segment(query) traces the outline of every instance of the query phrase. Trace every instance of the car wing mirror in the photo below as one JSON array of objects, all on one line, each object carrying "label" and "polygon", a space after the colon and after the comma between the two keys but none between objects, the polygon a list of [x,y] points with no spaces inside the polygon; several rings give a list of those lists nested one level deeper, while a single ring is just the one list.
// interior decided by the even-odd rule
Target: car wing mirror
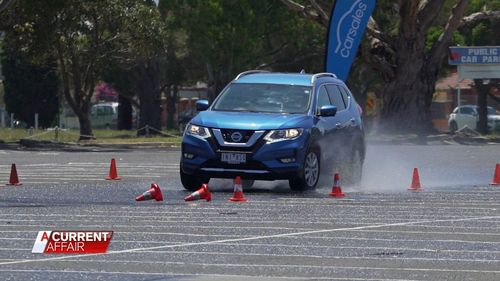
[{"label": "car wing mirror", "polygon": [[326,117],[331,116],[335,116],[337,112],[337,107],[334,105],[323,105],[325,106],[321,106],[319,114],[320,116],[324,116]]},{"label": "car wing mirror", "polygon": [[196,110],[199,111],[206,111],[204,110],[208,109],[209,105],[209,101],[207,100],[198,100],[196,103]]}]

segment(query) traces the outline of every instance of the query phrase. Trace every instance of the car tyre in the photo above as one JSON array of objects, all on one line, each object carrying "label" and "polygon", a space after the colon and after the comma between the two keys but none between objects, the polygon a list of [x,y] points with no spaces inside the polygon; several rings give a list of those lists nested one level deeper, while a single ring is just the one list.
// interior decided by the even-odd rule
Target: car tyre
[{"label": "car tyre", "polygon": [[247,180],[243,179],[241,183],[242,183],[242,187],[244,190],[253,187],[255,180]]},{"label": "car tyre", "polygon": [[458,129],[457,123],[454,121],[452,121],[449,126],[449,130],[451,133],[455,133]]},{"label": "car tyre", "polygon": [[289,179],[289,185],[292,190],[297,191],[301,191],[307,189],[311,189],[315,188],[318,182],[320,175],[320,157],[317,149],[310,149],[306,154],[300,176]]},{"label": "car tyre", "polygon": [[180,174],[181,182],[183,186],[186,190],[193,191],[195,191],[199,189],[202,185],[202,184],[210,182],[208,178],[203,178],[197,177],[193,175],[189,175],[180,170]]}]

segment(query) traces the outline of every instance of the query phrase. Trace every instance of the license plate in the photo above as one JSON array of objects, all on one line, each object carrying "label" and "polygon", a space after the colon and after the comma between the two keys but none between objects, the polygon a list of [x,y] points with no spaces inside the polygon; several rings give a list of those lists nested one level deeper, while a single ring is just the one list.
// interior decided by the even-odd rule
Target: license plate
[{"label": "license plate", "polygon": [[221,161],[224,162],[231,164],[237,164],[246,163],[246,154],[236,153],[221,153]]}]

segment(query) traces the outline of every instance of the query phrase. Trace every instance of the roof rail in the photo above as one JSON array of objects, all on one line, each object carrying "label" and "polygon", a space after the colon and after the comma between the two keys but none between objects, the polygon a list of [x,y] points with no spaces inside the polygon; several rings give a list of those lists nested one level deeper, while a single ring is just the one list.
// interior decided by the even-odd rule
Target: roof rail
[{"label": "roof rail", "polygon": [[236,76],[235,80],[237,80],[242,77],[246,75],[248,75],[258,73],[263,73],[268,72],[270,71],[262,70],[248,70],[250,71],[246,71],[241,73]]},{"label": "roof rail", "polygon": [[337,77],[335,74],[331,73],[316,73],[318,74],[314,74],[311,79],[311,84],[314,83],[315,80],[319,78],[327,76],[326,77],[338,78]]}]

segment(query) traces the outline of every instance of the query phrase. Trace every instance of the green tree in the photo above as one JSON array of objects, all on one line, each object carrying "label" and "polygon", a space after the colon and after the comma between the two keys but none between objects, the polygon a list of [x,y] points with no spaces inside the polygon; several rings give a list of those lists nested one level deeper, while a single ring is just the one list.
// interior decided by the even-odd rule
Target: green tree
[{"label": "green tree", "polygon": [[102,79],[113,86],[117,90],[119,94],[118,100],[119,104],[118,111],[118,122],[117,126],[119,130],[132,130],[132,125],[133,111],[132,107],[139,108],[139,104],[135,100],[136,95],[133,80],[132,82],[133,76],[130,71],[116,64],[112,64],[107,66],[103,74]]},{"label": "green tree", "polygon": [[9,5],[10,5],[15,1],[13,0],[0,0],[0,12],[1,12],[6,9],[7,9]]},{"label": "green tree", "polygon": [[31,63],[19,54],[4,53],[1,62],[2,67],[5,73],[5,78],[4,82],[5,88],[5,94],[4,98],[7,111],[14,114],[15,118],[24,122],[30,127],[35,125],[35,114],[37,113],[39,117],[39,126],[46,127],[53,125],[59,111],[58,84],[58,79],[56,71],[57,65],[55,59],[50,59],[41,64],[35,65]]},{"label": "green tree", "polygon": [[94,88],[98,79],[100,70],[107,61],[108,57],[113,56],[116,50],[110,48],[110,43],[115,37],[117,28],[112,21],[113,16],[120,14],[123,1],[68,1],[58,0],[52,1],[46,0],[36,1],[18,0],[2,14],[6,20],[7,33],[16,33],[14,45],[33,61],[42,61],[53,56],[57,59],[65,99],[78,117],[80,126],[80,139],[92,138],[92,128],[89,116],[90,103]]},{"label": "green tree", "polygon": [[174,12],[176,24],[186,33],[186,41],[188,62],[186,69],[187,80],[208,79],[211,89],[209,98],[213,99],[227,83],[239,72],[250,69],[267,69],[298,72],[302,69],[309,71],[318,71],[322,68],[324,33],[320,32],[321,28],[299,17],[281,6],[278,1],[256,0],[226,1],[217,0],[197,1],[166,1],[160,1],[160,9],[167,9]]},{"label": "green tree", "polygon": [[108,1],[88,0],[90,1],[78,0],[73,1],[53,0],[32,1],[18,0],[7,11],[7,20],[4,25],[19,33],[17,46],[34,60],[40,60],[46,55],[53,55],[57,58],[59,71],[62,81],[64,97],[79,119],[80,127],[80,139],[92,138],[92,128],[89,117],[89,113],[94,87],[109,65],[117,64],[126,68],[133,73],[135,88],[140,100],[141,114],[141,124],[159,128],[159,96],[160,88],[159,84],[160,60],[163,53],[161,27],[158,12],[152,1],[112,0]]},{"label": "green tree", "polygon": [[[467,25],[462,27],[460,31],[464,34],[465,40],[465,44],[471,46],[498,46],[500,43],[500,38],[498,35],[498,30],[500,30],[500,20],[493,18],[486,18],[476,25]],[[490,93],[490,89],[494,87],[500,87],[500,79],[487,79],[490,81],[485,84],[485,81],[481,79],[476,79],[474,82],[478,95],[477,103],[479,107],[479,118],[477,126],[478,131],[484,134],[488,133],[487,118],[487,96],[489,95],[492,100],[500,103],[499,99]],[[469,12],[489,10],[496,11],[500,11],[500,0],[492,0],[488,1],[482,0],[471,0],[471,4],[469,6]]]},{"label": "green tree", "polygon": [[[130,5],[123,12],[124,17],[120,17],[117,23],[120,27],[120,34],[114,43],[116,47],[120,52],[113,58],[109,65],[116,64],[119,75],[128,80],[131,87],[138,96],[140,110],[138,135],[144,135],[148,130],[144,129],[147,126],[154,128],[148,133],[155,134],[161,129],[161,122],[160,118],[161,112],[160,102],[161,92],[164,86],[163,79],[165,57],[166,57],[167,33],[165,26],[161,19],[159,11],[151,0],[142,2],[132,1]],[[123,88],[118,85],[118,89]],[[130,91],[124,91],[132,94]]]},{"label": "green tree", "polygon": [[[464,17],[470,1],[464,0],[448,1],[401,1],[379,1],[373,17],[368,25],[366,38],[368,42],[361,51],[364,60],[372,66],[380,75],[384,82],[383,95],[382,121],[386,131],[410,131],[422,133],[430,129],[430,107],[436,82],[446,57],[449,44],[458,28],[462,26],[472,26],[481,21],[500,17],[500,11],[487,9]],[[307,18],[324,26],[328,25],[331,5],[313,0],[305,1],[281,0],[286,6]],[[428,35],[431,28],[439,25],[444,26],[440,31],[438,36],[434,35],[432,43],[428,41]],[[436,28],[431,31],[436,33]]]},{"label": "green tree", "polygon": [[174,122],[177,111],[176,106],[178,102],[179,94],[179,89],[186,81],[186,66],[191,65],[192,61],[188,56],[188,51],[186,33],[182,25],[182,21],[177,18],[182,13],[176,13],[182,4],[175,1],[159,1],[159,8],[162,20],[167,31],[166,46],[167,54],[165,58],[162,76],[163,92],[167,100],[166,108],[167,114],[167,129],[173,129],[179,127]]}]

